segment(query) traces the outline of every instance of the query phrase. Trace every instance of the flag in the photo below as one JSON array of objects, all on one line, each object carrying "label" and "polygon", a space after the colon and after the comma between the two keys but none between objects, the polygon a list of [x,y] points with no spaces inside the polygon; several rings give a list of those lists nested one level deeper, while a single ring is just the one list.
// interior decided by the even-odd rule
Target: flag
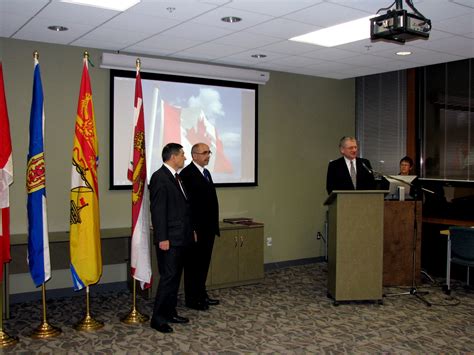
[{"label": "flag", "polygon": [[3,69],[1,61],[0,64],[0,208],[1,212],[0,217],[0,283],[3,278],[3,265],[11,260],[10,253],[10,225],[9,202],[9,187],[13,182],[13,173],[12,150],[9,123],[3,76]]},{"label": "flag", "polygon": [[[146,132],[150,138],[148,144],[149,148],[158,147],[162,147],[168,143],[173,142],[181,144],[185,151],[190,151],[192,146],[197,143],[204,143],[209,146],[213,154],[208,166],[209,170],[216,173],[233,173],[234,169],[231,161],[227,156],[224,149],[224,145],[218,133],[217,129],[206,116],[205,112],[200,107],[180,107],[161,99],[159,93],[154,93],[154,99],[156,106],[152,111],[152,119],[150,123],[150,130]],[[153,171],[157,168],[153,166],[156,162],[149,161],[150,165]],[[161,155],[161,152],[154,151],[153,154]]]},{"label": "flag", "polygon": [[84,57],[82,77],[78,102],[72,158],[72,164],[70,214],[70,244],[71,270],[74,289],[79,290],[99,281],[102,271],[102,262],[100,236],[99,200],[98,183],[98,146],[89,73],[88,71],[87,58]]},{"label": "flag", "polygon": [[37,59],[35,57],[33,84],[32,100],[30,116],[29,139],[29,150],[27,160],[26,185],[27,192],[28,230],[28,264],[31,276],[36,287],[40,286],[51,277],[51,273],[47,222],[46,203],[46,197],[44,147],[44,108],[43,104],[44,100],[40,72],[40,67]]},{"label": "flag", "polygon": [[145,143],[145,134],[144,117],[143,100],[141,79],[139,70],[137,69],[135,90],[133,126],[133,136],[131,150],[130,162],[128,170],[128,178],[132,183],[132,228],[131,251],[131,271],[132,277],[140,282],[142,289],[150,287],[152,274],[150,256],[150,226],[149,193],[147,183]]}]

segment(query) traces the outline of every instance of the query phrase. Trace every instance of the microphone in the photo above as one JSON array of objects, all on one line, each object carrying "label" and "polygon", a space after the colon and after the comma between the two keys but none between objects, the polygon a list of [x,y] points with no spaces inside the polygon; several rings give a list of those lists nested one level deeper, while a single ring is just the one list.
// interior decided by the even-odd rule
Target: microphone
[{"label": "microphone", "polygon": [[372,175],[374,175],[374,171],[371,169],[362,161],[362,163],[361,161],[363,167]]}]

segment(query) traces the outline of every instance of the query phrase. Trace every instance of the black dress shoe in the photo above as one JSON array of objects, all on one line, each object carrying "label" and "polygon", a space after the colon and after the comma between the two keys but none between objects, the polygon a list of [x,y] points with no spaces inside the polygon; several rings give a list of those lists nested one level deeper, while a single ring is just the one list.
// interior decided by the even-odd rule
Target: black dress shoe
[{"label": "black dress shoe", "polygon": [[207,297],[206,302],[207,304],[212,306],[217,305],[221,304],[220,303],[220,301],[216,299],[208,298]]},{"label": "black dress shoe", "polygon": [[172,317],[167,320],[171,323],[176,323],[181,324],[190,322],[189,321],[189,319],[185,317],[181,317],[181,316],[176,315]]},{"label": "black dress shoe", "polygon": [[186,307],[193,309],[198,310],[204,311],[209,309],[209,307],[207,303],[201,302],[186,302]]},{"label": "black dress shoe", "polygon": [[169,333],[173,332],[173,328],[171,327],[166,323],[154,324],[156,323],[151,322],[150,327],[162,333]]}]

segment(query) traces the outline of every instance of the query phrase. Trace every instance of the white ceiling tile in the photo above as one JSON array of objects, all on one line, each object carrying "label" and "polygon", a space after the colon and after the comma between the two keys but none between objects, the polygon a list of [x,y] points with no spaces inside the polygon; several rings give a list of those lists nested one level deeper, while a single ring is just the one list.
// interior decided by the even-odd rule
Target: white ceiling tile
[{"label": "white ceiling tile", "polygon": [[279,53],[288,54],[301,54],[309,52],[314,51],[314,45],[286,40],[281,41],[273,43],[269,45],[261,47],[262,50],[266,50]]},{"label": "white ceiling tile", "polygon": [[343,58],[348,58],[352,57],[357,56],[357,53],[343,50],[342,49],[334,48],[324,48],[316,50],[315,50],[311,52],[304,53],[303,56],[306,57],[319,59],[326,60],[334,60],[342,57]]},{"label": "white ceiling tile", "polygon": [[[245,11],[221,7],[214,10],[205,13],[190,20],[191,23],[195,23],[216,26],[225,29],[229,31],[239,31],[244,29],[255,25],[272,19],[273,17],[266,15]],[[221,21],[222,17],[233,16],[243,19],[239,22],[228,23]]]},{"label": "white ceiling tile", "polygon": [[276,17],[285,15],[285,14],[297,11],[322,2],[324,0],[294,0],[290,1],[284,0],[273,0],[271,1],[254,0],[250,1],[237,1],[229,3],[226,7],[249,11],[257,13],[264,14]]},{"label": "white ceiling tile", "polygon": [[327,3],[321,3],[306,9],[289,14],[284,16],[284,18],[290,19],[318,26],[323,28],[359,18],[366,17],[372,13],[369,13],[335,4]]},{"label": "white ceiling tile", "polygon": [[[404,45],[383,41],[373,42],[369,39],[331,48],[289,42],[288,38],[318,29],[371,14],[393,2],[388,0],[144,0],[131,8],[122,12],[61,3],[57,0],[0,0],[0,36],[35,41],[63,44],[117,51],[140,55],[164,56],[254,68],[270,67],[274,70],[339,79],[346,77],[372,74],[474,57],[474,28],[471,23],[474,18],[474,0],[414,0],[415,7],[434,22],[429,40],[417,40],[408,42]],[[226,15],[242,16],[243,21],[235,24],[225,24],[219,19]],[[393,59],[393,52],[409,48],[413,49],[413,56]],[[65,32],[54,32],[47,29],[48,25],[62,25],[70,28]],[[266,58],[252,58],[251,54],[267,54]],[[411,10],[403,1],[403,7],[411,14]]]},{"label": "white ceiling tile", "polygon": [[137,19],[137,14],[127,13],[123,13],[118,16],[105,23],[105,24],[98,29],[99,31],[103,29],[113,29],[130,30],[136,32],[140,32],[150,34],[156,34],[181,23],[181,21],[173,19],[162,17],[151,16],[151,15],[140,14],[139,19]]},{"label": "white ceiling tile", "polygon": [[[474,32],[474,13],[470,13],[465,15],[448,19],[446,20],[435,22],[436,29],[444,31],[450,33],[463,35],[468,34]],[[473,3],[474,5],[474,0]]]},{"label": "white ceiling tile", "polygon": [[125,48],[127,51],[132,50],[136,50],[140,48],[144,48],[155,49],[161,51],[170,51],[174,52],[186,49],[203,43],[202,41],[187,39],[180,38],[164,34],[160,34],[147,39],[138,43],[134,44],[129,47]]},{"label": "white ceiling tile", "polygon": [[205,43],[200,45],[174,53],[177,55],[184,55],[191,56],[195,55],[199,58],[214,59],[228,56],[237,53],[245,51],[246,49],[235,47],[237,46],[231,46],[214,43]]},{"label": "white ceiling tile", "polygon": [[182,38],[196,40],[209,41],[229,34],[232,31],[221,28],[213,26],[203,25],[201,24],[197,25],[191,22],[186,22],[165,31],[163,33],[170,36],[174,36],[178,38]]},{"label": "white ceiling tile", "polygon": [[239,32],[232,34],[216,39],[216,43],[228,44],[229,45],[236,45],[240,47],[247,48],[256,48],[265,46],[274,43],[279,42],[282,40],[277,38],[268,36],[254,34],[246,32]]},{"label": "white ceiling tile", "polygon": [[126,12],[136,14],[138,20],[142,14],[181,21],[185,21],[200,15],[215,8],[218,5],[212,4],[208,1],[204,2],[203,1],[173,0],[169,1],[153,0],[143,0]]},{"label": "white ceiling tile", "polygon": [[252,27],[245,30],[248,32],[276,37],[283,39],[287,39],[303,34],[321,29],[320,27],[299,22],[287,19],[280,18],[276,18],[261,24]]}]

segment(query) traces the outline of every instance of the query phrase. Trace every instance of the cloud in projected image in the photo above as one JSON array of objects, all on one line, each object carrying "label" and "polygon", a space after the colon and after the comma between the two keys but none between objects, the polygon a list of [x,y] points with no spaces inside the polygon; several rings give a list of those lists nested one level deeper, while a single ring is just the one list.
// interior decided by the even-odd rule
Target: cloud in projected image
[{"label": "cloud in projected image", "polygon": [[189,107],[199,107],[205,112],[207,117],[211,122],[215,122],[216,118],[219,116],[224,116],[225,114],[221,101],[219,92],[213,89],[207,88],[199,88],[199,96],[193,96],[189,98]]}]

